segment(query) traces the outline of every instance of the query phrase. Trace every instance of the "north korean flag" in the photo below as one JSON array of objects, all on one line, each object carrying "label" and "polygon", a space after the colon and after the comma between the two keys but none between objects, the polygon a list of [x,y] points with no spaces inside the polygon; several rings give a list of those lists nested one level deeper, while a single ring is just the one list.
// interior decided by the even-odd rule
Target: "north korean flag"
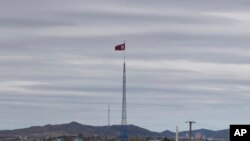
[{"label": "north korean flag", "polygon": [[125,50],[125,43],[118,45],[115,46],[115,51],[120,51]]}]

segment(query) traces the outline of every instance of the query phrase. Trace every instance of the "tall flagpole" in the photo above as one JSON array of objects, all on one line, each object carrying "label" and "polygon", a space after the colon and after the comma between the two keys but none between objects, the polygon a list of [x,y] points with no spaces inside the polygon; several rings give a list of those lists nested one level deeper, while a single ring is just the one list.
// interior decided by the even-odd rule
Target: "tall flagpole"
[{"label": "tall flagpole", "polygon": [[[124,57],[123,72],[123,90],[122,105],[122,113],[121,128],[121,139],[119,140],[124,141],[128,141],[127,130],[127,119],[126,104],[126,69],[125,58],[126,60],[125,56],[126,58],[125,54],[126,56],[125,51],[127,49],[124,49]],[[125,45],[125,40],[124,42],[124,47]]]},{"label": "tall flagpole", "polygon": [[123,57],[124,61],[123,66],[123,81],[122,98],[122,109],[121,124],[120,141],[128,141],[127,130],[127,120],[126,103],[126,67],[125,60],[126,58],[125,49],[126,51],[125,46],[125,40],[123,44],[116,45],[115,47],[115,51],[124,51]]},{"label": "tall flagpole", "polygon": [[[124,55],[123,53],[124,57],[124,62],[125,64],[126,54],[126,49],[124,49]],[[126,46],[126,41],[124,39],[124,46]]]}]

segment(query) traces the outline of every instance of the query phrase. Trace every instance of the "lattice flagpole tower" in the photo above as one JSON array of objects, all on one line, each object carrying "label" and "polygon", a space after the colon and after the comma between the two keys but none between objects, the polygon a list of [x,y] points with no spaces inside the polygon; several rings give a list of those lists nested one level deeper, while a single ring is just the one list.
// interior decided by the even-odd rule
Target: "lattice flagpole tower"
[{"label": "lattice flagpole tower", "polygon": [[122,95],[123,93],[122,98],[122,113],[121,122],[121,126],[120,141],[128,141],[127,130],[127,121],[126,100],[126,71],[125,56],[125,41],[124,43],[116,46],[115,49],[117,51],[124,51],[124,57],[123,72],[123,88]]},{"label": "lattice flagpole tower", "polygon": [[127,131],[127,121],[126,106],[126,65],[124,61],[123,70],[123,90],[122,105],[122,112],[121,127],[121,141],[126,141],[128,140]]}]

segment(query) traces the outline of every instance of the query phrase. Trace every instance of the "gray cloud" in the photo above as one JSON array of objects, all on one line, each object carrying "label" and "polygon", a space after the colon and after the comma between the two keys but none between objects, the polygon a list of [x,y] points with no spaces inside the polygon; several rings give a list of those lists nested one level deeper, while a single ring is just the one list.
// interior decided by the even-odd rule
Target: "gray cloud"
[{"label": "gray cloud", "polygon": [[[157,131],[168,129],[174,130],[175,126],[179,125],[183,131],[187,129],[184,121],[190,118],[197,120],[196,128],[206,128],[203,123],[209,123],[209,127],[216,129],[228,128],[230,123],[247,123],[249,107],[248,100],[250,71],[249,58],[249,39],[250,34],[249,25],[249,2],[245,0],[235,1],[222,0],[218,1],[179,0],[175,1],[161,0],[153,1],[149,0],[125,1],[110,0],[106,1],[75,0],[71,1],[62,0],[44,1],[20,0],[16,1],[0,1],[0,27],[1,31],[0,40],[0,112],[5,114],[0,114],[1,129],[11,129],[37,125],[63,123],[75,120],[84,124],[105,125],[107,116],[107,103],[111,103],[112,123],[119,124],[121,111],[122,53],[114,51],[114,45],[121,43],[126,39],[128,102],[128,123],[135,124]],[[241,118],[231,113],[237,113],[245,116]]]}]

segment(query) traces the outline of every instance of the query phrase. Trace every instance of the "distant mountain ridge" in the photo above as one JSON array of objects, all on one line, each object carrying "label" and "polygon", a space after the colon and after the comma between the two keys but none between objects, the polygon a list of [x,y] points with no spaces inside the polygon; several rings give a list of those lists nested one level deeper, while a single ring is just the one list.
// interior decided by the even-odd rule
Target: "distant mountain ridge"
[{"label": "distant mountain ridge", "polygon": [[[199,133],[205,136],[206,137],[220,139],[229,139],[229,129],[219,130],[215,131],[206,129],[200,129],[198,130],[194,130],[192,131],[194,134]],[[188,132],[190,131],[182,131],[184,132],[180,132],[179,135],[180,136],[184,136],[190,133]]]},{"label": "distant mountain ridge", "polygon": [[[120,127],[119,125],[107,126],[97,126],[83,125],[79,123],[75,122],[71,122],[71,123],[55,125],[35,126],[27,128],[22,129],[8,130],[0,130],[0,137],[11,137],[26,136],[43,138],[46,137],[55,137],[65,135],[76,136],[80,134],[82,134],[85,136],[104,136],[106,135],[112,137],[118,137],[120,133]],[[133,137],[175,137],[175,133],[171,131],[167,130],[159,133],[158,132],[154,132],[147,129],[143,128],[133,125],[129,125],[128,124],[127,129],[128,136]],[[202,129],[198,130],[194,130],[193,133],[200,133],[205,136],[208,137],[222,139],[228,139],[229,134],[229,130],[228,129],[216,131],[214,131],[206,129]],[[184,131],[179,133],[179,136],[185,137],[188,132],[189,131]]]}]

